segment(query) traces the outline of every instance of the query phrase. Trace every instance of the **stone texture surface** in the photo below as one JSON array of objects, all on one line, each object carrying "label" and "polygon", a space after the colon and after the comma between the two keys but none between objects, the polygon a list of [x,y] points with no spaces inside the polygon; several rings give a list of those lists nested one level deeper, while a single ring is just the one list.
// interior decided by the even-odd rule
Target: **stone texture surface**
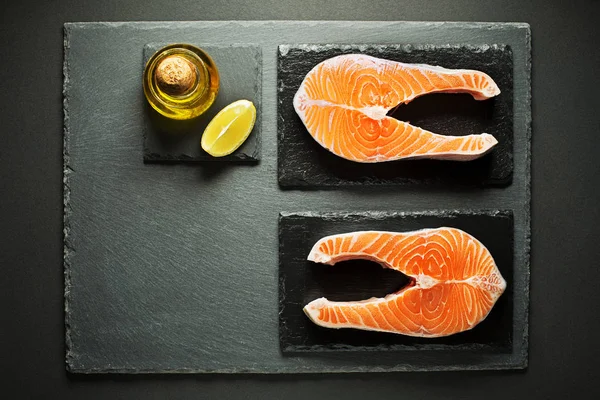
[{"label": "stone texture surface", "polygon": [[[279,347],[278,286],[278,218],[280,211],[418,211],[439,209],[510,210],[514,213],[513,346],[508,354],[495,354],[485,369],[524,368],[527,363],[528,335],[527,325],[529,297],[530,169],[530,32],[527,24],[375,22],[201,22],[81,23],[65,24],[64,104],[65,286],[66,364],[69,371],[81,373],[114,372],[141,373],[180,372],[215,373],[300,373],[461,369],[481,369],[466,358],[462,364],[419,366],[391,356],[386,363],[356,355],[283,356]],[[514,66],[514,171],[510,187],[451,190],[425,187],[397,190],[379,186],[343,188],[323,191],[280,190],[277,177],[277,50],[281,43],[399,43],[442,45],[504,43],[512,48]],[[263,55],[261,162],[250,166],[227,163],[199,163],[192,165],[143,164],[144,95],[139,87],[144,44],[180,41],[225,46],[233,44],[261,46]],[[119,74],[109,81],[103,72],[114,67],[114,59],[120,60]]]},{"label": "stone texture surface", "polygon": [[[522,275],[514,274],[513,253],[513,214],[509,211],[483,212],[435,211],[415,213],[381,212],[359,213],[285,213],[280,216],[279,229],[279,302],[280,345],[283,353],[362,352],[373,352],[377,354],[363,354],[363,358],[380,359],[383,353],[392,352],[395,357],[420,367],[461,365],[466,354],[473,366],[485,368],[486,364],[494,359],[494,354],[510,353],[512,348],[513,318],[513,278],[524,279]],[[396,271],[383,268],[376,263],[361,260],[349,261],[330,266],[311,262],[306,259],[313,245],[321,238],[333,234],[364,230],[403,232],[436,227],[452,227],[464,230],[482,242],[491,253],[501,273],[507,281],[507,289],[499,299],[485,320],[469,331],[441,338],[418,338],[401,335],[346,329],[328,329],[317,326],[304,315],[302,307],[317,298],[324,297],[336,301],[360,300],[383,296],[395,292],[408,283],[407,277]],[[421,358],[422,353],[414,350],[430,353],[428,358]],[[527,325],[527,320],[518,323]]]},{"label": "stone texture surface", "polygon": [[[383,45],[322,45],[280,46],[278,57],[278,162],[279,182],[282,187],[372,185],[438,184],[446,186],[464,185],[475,186],[511,184],[513,168],[513,60],[511,48],[505,45],[458,46],[406,45],[387,44]],[[352,53],[359,53],[399,62],[435,65],[456,69],[473,69],[485,72],[494,79],[501,91],[501,95],[486,101],[477,101],[467,94],[429,94],[418,98],[407,105],[399,106],[393,117],[439,134],[459,136],[486,132],[493,135],[499,142],[492,152],[477,160],[466,162],[431,160],[402,160],[384,163],[358,163],[343,159],[330,152],[317,143],[308,132],[293,107],[293,98],[303,79],[314,66],[331,57]]]},{"label": "stone texture surface", "polygon": [[[190,121],[175,121],[164,117],[154,110],[147,103],[145,109],[144,140],[144,150],[143,157],[146,162],[256,162],[260,159],[261,137],[262,53],[260,47],[247,45],[213,46],[193,42],[193,44],[205,50],[213,59],[219,70],[220,86],[217,98],[213,104],[206,112]],[[228,156],[220,157],[212,157],[201,149],[200,140],[205,128],[215,115],[227,105],[239,99],[246,99],[253,102],[257,110],[257,118],[253,130],[242,146]],[[140,74],[149,58],[163,46],[170,43],[152,43],[144,46],[143,51],[144,59]]]}]

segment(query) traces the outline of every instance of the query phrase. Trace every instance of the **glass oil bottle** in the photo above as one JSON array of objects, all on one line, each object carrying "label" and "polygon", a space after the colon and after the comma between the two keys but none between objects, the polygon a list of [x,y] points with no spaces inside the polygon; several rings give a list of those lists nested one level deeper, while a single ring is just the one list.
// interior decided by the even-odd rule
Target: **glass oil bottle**
[{"label": "glass oil bottle", "polygon": [[143,77],[143,87],[146,99],[153,108],[165,117],[177,120],[185,120],[194,118],[205,112],[215,101],[219,88],[219,75],[217,67],[211,57],[204,50],[188,44],[171,44],[160,49],[149,59],[145,67]]}]

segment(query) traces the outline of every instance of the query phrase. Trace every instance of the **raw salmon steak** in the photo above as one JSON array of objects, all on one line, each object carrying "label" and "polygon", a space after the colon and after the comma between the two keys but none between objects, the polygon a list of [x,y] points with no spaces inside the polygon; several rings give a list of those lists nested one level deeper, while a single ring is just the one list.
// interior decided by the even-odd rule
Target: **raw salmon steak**
[{"label": "raw salmon steak", "polygon": [[293,103],[295,110],[311,135],[320,145],[339,156],[352,161],[370,163],[412,158],[426,158],[465,161],[476,159],[490,151],[498,142],[493,136],[485,133],[462,136],[447,136],[436,134],[388,116],[388,112],[400,104],[405,104],[419,96],[430,93],[469,93],[477,100],[484,100],[498,95],[501,91],[491,77],[477,70],[452,69],[420,64],[406,64],[359,54],[350,54],[331,58],[317,65],[307,74],[294,97]]},{"label": "raw salmon steak", "polygon": [[458,229],[444,227],[404,233],[365,231],[328,236],[318,241],[311,250],[307,260],[331,265],[348,259],[364,259],[377,262],[384,266],[398,271],[410,277],[410,283],[399,291],[381,298],[373,298],[361,301],[335,302],[321,297],[304,306],[304,312],[315,324],[329,328],[348,328],[395,333],[411,336],[434,338],[450,335],[471,329],[486,318],[497,300],[506,288],[506,283],[487,248],[471,235]]}]

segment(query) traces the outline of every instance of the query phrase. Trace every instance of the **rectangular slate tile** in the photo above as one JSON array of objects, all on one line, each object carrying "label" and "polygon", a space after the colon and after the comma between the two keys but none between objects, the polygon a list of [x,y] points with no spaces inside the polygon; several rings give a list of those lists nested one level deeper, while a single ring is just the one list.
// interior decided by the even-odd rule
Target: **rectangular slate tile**
[{"label": "rectangular slate tile", "polygon": [[[190,121],[175,121],[161,115],[146,104],[145,111],[144,138],[144,162],[257,162],[260,158],[261,145],[262,49],[258,46],[240,46],[236,45],[222,46],[195,44],[206,51],[213,59],[219,71],[220,87],[217,98],[213,104],[205,113]],[[200,140],[206,126],[219,111],[229,104],[239,99],[246,99],[253,102],[257,111],[255,126],[246,141],[233,154],[223,157],[212,157],[201,149]],[[144,46],[144,66],[150,57],[166,43],[159,44],[153,43]]]},{"label": "rectangular slate tile", "polygon": [[[435,366],[437,352],[452,352],[460,363],[461,354],[468,353],[477,360],[476,354],[510,353],[512,348],[513,318],[513,293],[514,279],[523,279],[514,275],[513,250],[513,214],[509,211],[433,211],[408,213],[382,212],[346,213],[281,213],[279,223],[279,302],[280,345],[283,352],[289,354],[303,354],[341,352],[411,352],[416,350],[426,352],[431,363]],[[302,311],[303,306],[315,299],[325,297],[333,301],[349,301],[380,297],[395,292],[408,283],[408,277],[397,271],[383,268],[378,264],[362,260],[348,261],[332,266],[311,262],[306,259],[313,245],[321,238],[330,235],[362,230],[375,230],[401,232],[438,227],[452,227],[461,229],[479,239],[491,253],[502,275],[507,282],[507,289],[498,300],[485,320],[471,330],[442,338],[420,338],[394,334],[347,329],[327,329],[313,324]]]},{"label": "rectangular slate tile", "polygon": [[[496,369],[526,368],[528,340],[530,205],[530,32],[528,24],[489,23],[322,21],[171,21],[167,22],[71,23],[65,24],[64,97],[64,251],[65,299],[65,366],[71,373],[257,373],[280,374]],[[293,43],[300,39],[307,43],[394,43],[400,38],[407,43],[460,44],[508,43],[514,52],[514,171],[512,184],[500,190],[389,190],[383,187],[355,187],[344,190],[299,191],[281,190],[277,183],[277,48],[282,43]],[[278,214],[283,210],[423,210],[441,207],[452,209],[511,209],[514,216],[513,327],[511,352],[413,351],[386,351],[304,352],[300,357],[282,353],[279,341],[278,286]],[[144,164],[142,138],[147,119],[143,112],[146,103],[141,88],[142,49],[147,43],[195,43],[216,46],[261,46],[264,55],[262,112],[262,160],[245,168],[232,162],[191,165]],[[120,60],[119,74],[106,75],[114,68],[114,60]]]},{"label": "rectangular slate tile", "polygon": [[[447,186],[504,186],[512,183],[513,163],[513,55],[510,46],[500,44],[475,46],[388,45],[280,45],[278,55],[278,175],[280,187],[326,187],[330,186],[435,184]],[[439,134],[460,136],[486,132],[497,138],[499,143],[490,153],[479,159],[467,162],[432,160],[403,160],[380,163],[359,163],[346,160],[326,150],[312,138],[293,108],[293,98],[306,74],[319,63],[334,56],[351,53],[360,53],[399,62],[438,65],[448,68],[480,70],[490,75],[502,90],[500,96],[484,101],[477,101],[467,94],[427,94],[399,107],[393,117]]]}]

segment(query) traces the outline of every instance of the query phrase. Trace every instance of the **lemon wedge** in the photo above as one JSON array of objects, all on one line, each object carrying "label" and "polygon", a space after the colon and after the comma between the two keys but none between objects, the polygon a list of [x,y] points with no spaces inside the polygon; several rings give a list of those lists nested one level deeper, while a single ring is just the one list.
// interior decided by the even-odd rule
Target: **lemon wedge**
[{"label": "lemon wedge", "polygon": [[254,105],[251,101],[245,100],[239,100],[230,104],[217,113],[207,126],[201,138],[201,146],[204,151],[215,157],[222,157],[230,154],[240,147],[247,138],[252,130],[254,126],[256,118],[256,110]]}]

